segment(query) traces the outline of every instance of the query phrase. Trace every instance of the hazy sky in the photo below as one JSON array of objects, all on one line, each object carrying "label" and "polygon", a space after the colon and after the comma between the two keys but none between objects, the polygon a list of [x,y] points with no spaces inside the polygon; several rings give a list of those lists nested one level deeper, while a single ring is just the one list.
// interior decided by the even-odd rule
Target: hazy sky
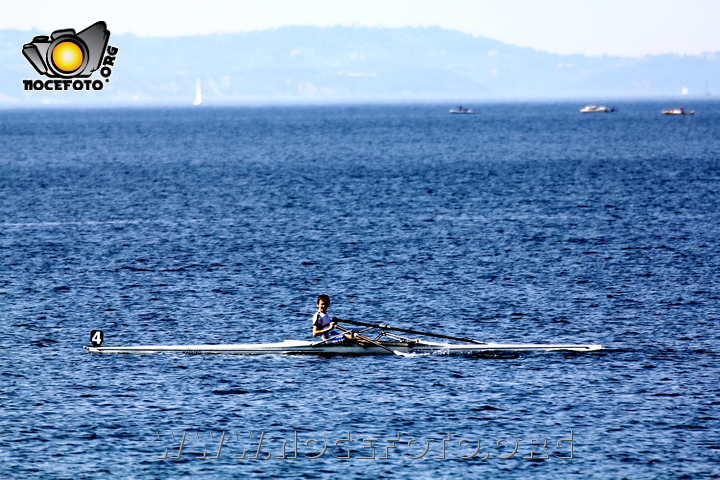
[{"label": "hazy sky", "polygon": [[39,30],[44,33],[63,28],[82,29],[99,20],[105,20],[112,34],[132,33],[142,36],[171,36],[261,30],[288,25],[314,25],[318,26],[349,25],[394,27],[411,26],[438,26],[492,38],[511,44],[564,54],[569,54],[639,56],[649,54],[675,53],[696,55],[705,52],[720,52],[720,0],[204,0],[200,1],[164,0],[125,0],[121,2],[104,2],[100,0],[0,0],[0,29]]}]

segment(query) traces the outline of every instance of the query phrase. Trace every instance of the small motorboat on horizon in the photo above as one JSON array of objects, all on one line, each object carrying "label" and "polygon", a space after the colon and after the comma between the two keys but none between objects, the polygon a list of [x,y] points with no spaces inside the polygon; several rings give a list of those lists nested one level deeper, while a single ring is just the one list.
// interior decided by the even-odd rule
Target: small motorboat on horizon
[{"label": "small motorboat on horizon", "polygon": [[463,106],[460,106],[456,109],[451,109],[450,112],[452,114],[474,114],[477,112],[476,111],[469,109],[464,108]]},{"label": "small motorboat on horizon", "polygon": [[672,109],[670,110],[665,110],[661,112],[665,115],[693,115],[695,111],[685,111],[681,105],[679,108]]},{"label": "small motorboat on horizon", "polygon": [[582,113],[609,113],[614,111],[614,108],[610,108],[603,106],[589,105],[584,107],[579,111]]}]

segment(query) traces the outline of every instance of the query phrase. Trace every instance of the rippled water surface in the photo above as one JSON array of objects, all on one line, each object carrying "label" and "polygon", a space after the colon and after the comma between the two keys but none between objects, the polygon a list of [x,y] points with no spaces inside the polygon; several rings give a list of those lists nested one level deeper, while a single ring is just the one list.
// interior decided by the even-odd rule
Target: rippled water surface
[{"label": "rippled water surface", "polygon": [[[575,104],[495,104],[466,116],[449,115],[445,106],[0,111],[0,455],[1,478],[356,478],[699,479],[720,477],[718,325],[720,314],[720,103],[697,102],[693,117],[664,117],[659,112],[672,104],[622,103],[614,114],[580,115]],[[333,296],[332,315],[502,343],[598,343],[607,349],[596,353],[557,352],[474,356],[330,357],[187,355],[93,355],[83,351],[92,328],[105,331],[105,345],[271,342],[309,338],[314,299],[321,292]]]}]

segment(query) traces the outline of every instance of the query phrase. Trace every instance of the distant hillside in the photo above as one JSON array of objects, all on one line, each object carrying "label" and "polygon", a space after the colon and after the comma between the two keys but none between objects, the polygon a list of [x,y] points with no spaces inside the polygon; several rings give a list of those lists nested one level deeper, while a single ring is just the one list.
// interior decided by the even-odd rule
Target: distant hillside
[{"label": "distant hillside", "polygon": [[206,104],[232,104],[266,102],[368,102],[431,101],[464,102],[479,100],[574,98],[589,102],[617,98],[679,97],[683,89],[696,96],[706,94],[708,90],[720,93],[720,53],[701,56],[660,55],[640,58],[565,56],[512,46],[493,40],[439,28],[285,27],[268,31],[173,38],[144,38],[131,35],[111,35],[110,44],[120,49],[110,85],[101,92],[22,92],[22,78],[40,78],[21,54],[22,45],[43,32],[0,31],[0,106],[26,105],[44,102],[116,102],[132,104],[158,103],[191,104],[196,83],[200,79]]}]

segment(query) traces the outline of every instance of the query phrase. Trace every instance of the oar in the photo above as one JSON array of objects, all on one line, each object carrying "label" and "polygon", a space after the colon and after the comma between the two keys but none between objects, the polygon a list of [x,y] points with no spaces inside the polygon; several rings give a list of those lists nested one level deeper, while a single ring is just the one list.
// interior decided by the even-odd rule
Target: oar
[{"label": "oar", "polygon": [[[412,356],[412,354],[405,353],[397,350],[392,349],[378,342],[367,337],[360,335],[364,340],[370,343],[388,351],[396,355],[406,357]],[[346,332],[351,332],[351,331],[340,326],[336,324],[336,328]]]},{"label": "oar", "polygon": [[389,330],[434,337],[447,339],[478,344],[486,344],[484,342],[462,337],[457,337],[444,335],[418,331],[409,329],[395,327],[391,327],[385,324],[374,324],[350,320],[337,319],[333,318],[333,320],[354,325],[363,326],[385,330]]}]

